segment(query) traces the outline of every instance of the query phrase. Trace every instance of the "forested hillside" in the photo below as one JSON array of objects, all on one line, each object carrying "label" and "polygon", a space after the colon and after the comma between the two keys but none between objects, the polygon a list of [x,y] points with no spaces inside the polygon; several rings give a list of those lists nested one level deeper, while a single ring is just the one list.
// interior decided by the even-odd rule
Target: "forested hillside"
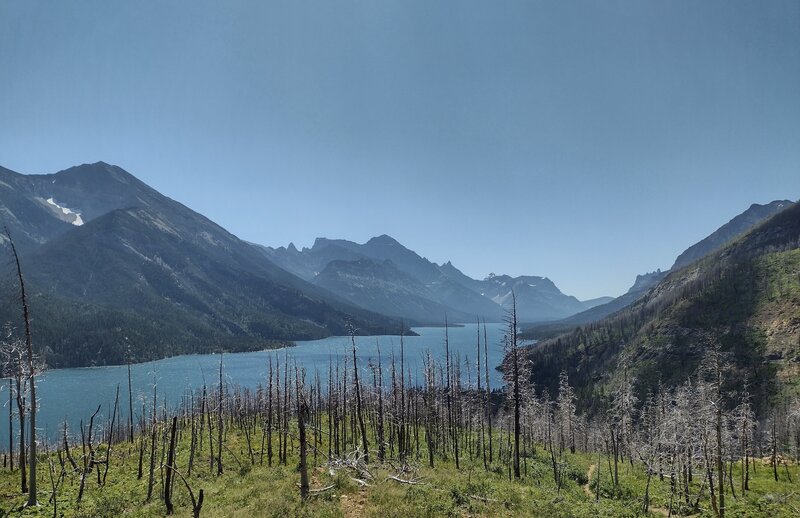
[{"label": "forested hillside", "polygon": [[670,274],[647,295],[627,309],[597,323],[583,326],[574,331],[532,346],[528,353],[532,366],[532,379],[541,388],[556,388],[560,372],[567,372],[576,389],[581,405],[590,410],[602,406],[606,397],[625,375],[635,380],[639,398],[643,399],[660,384],[672,386],[688,379],[709,347],[719,343],[734,373],[730,383],[749,386],[757,407],[763,409],[778,389],[778,380],[796,384],[800,354],[800,208],[795,206],[778,214],[719,252]]}]

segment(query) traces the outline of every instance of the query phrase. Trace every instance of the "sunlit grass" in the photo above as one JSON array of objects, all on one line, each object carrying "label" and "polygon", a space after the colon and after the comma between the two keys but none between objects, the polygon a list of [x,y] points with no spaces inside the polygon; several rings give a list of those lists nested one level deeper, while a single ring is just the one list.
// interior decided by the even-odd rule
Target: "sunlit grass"
[{"label": "sunlit grass", "polygon": [[[597,517],[616,516],[640,516],[646,476],[640,465],[620,464],[620,486],[613,488],[606,456],[600,455],[600,500],[596,502],[598,472],[596,466],[591,480],[587,480],[588,470],[599,461],[596,454],[565,454],[564,477],[560,491],[555,484],[549,454],[542,448],[523,461],[523,477],[521,481],[509,480],[507,466],[497,463],[487,472],[481,458],[473,458],[463,452],[460,469],[456,470],[452,459],[437,459],[434,468],[428,468],[426,456],[413,456],[407,461],[411,471],[400,471],[396,460],[380,465],[372,463],[367,488],[355,481],[356,474],[346,469],[328,470],[323,452],[318,454],[318,463],[311,468],[311,487],[317,489],[334,485],[332,489],[314,495],[306,502],[300,501],[297,450],[290,447],[288,466],[277,466],[277,454],[271,467],[260,464],[260,457],[256,451],[255,464],[251,465],[244,438],[231,431],[225,441],[230,450],[223,453],[224,475],[211,473],[207,443],[196,458],[190,482],[195,494],[204,489],[205,501],[201,515],[212,517],[297,516],[320,517],[358,516],[389,517],[491,516]],[[137,481],[138,447],[125,443],[115,447],[106,485],[100,488],[94,473],[88,478],[83,502],[76,504],[79,479],[77,475],[68,475],[58,494],[58,516],[77,517],[153,517],[165,515],[165,506],[160,495],[161,471],[156,470],[154,495],[150,502],[146,502],[148,455],[145,459],[144,477]],[[750,490],[744,498],[739,492],[739,468],[734,469],[734,481],[738,499],[727,494],[727,516],[794,517],[800,507],[797,485],[800,480],[800,470],[794,465],[787,467],[794,483],[789,482],[782,466],[776,483],[769,465],[758,464],[756,474],[751,473]],[[26,498],[19,493],[19,472],[0,471],[0,490],[3,512],[13,516],[52,516],[48,462],[43,455],[39,473],[40,507],[33,509],[22,508]],[[670,500],[670,481],[654,475],[651,480],[650,497],[651,515],[664,515]],[[177,516],[191,516],[191,502],[185,487],[177,479],[173,498]],[[189,438],[187,432],[178,443],[178,468],[185,475],[188,460]],[[700,500],[701,516],[713,516],[706,495]],[[390,474],[416,484],[407,484],[388,479]],[[673,515],[681,509],[676,495],[673,500]],[[693,490],[699,489],[703,477],[697,473]],[[54,455],[57,471],[61,466]]]}]

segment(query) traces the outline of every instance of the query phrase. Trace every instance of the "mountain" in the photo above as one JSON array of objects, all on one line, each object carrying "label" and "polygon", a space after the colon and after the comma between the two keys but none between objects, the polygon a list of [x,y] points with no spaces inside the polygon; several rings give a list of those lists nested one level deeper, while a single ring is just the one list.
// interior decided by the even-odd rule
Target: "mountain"
[{"label": "mountain", "polygon": [[634,283],[625,294],[615,298],[611,298],[606,302],[594,305],[588,309],[559,320],[543,323],[525,328],[521,334],[524,339],[531,340],[539,340],[546,339],[571,330],[578,326],[598,321],[630,305],[646,294],[648,290],[654,286],[668,274],[657,269],[657,271],[637,276]]},{"label": "mountain", "polygon": [[[397,271],[404,273],[407,279],[413,279],[414,284],[393,293],[412,293],[433,303],[425,306],[436,310],[423,317],[416,309],[413,315],[402,315],[407,318],[424,322],[443,322],[444,314],[440,309],[446,309],[447,314],[457,319],[472,322],[477,317],[482,317],[489,321],[499,321],[503,316],[504,309],[487,298],[455,281],[443,273],[438,265],[410,250],[388,235],[381,235],[361,244],[341,239],[317,238],[311,248],[304,248],[299,251],[293,246],[276,248],[263,247],[262,250],[266,257],[287,270],[315,283],[314,279],[333,261],[351,262],[365,260],[380,264],[389,261]],[[355,291],[364,290],[363,286],[345,286],[347,277],[341,276],[332,284],[332,274],[328,271],[328,276],[316,284],[327,286],[344,298],[352,301]],[[392,270],[373,268],[371,274],[388,274],[387,278],[370,281],[371,289],[376,290],[383,286],[395,285],[399,279]],[[402,303],[397,307],[420,307],[417,299]],[[376,293],[365,298],[363,292],[357,300],[379,299],[382,295]]]},{"label": "mountain", "polygon": [[657,271],[637,276],[635,282],[626,293],[604,304],[597,305],[586,310],[553,322],[549,322],[526,328],[523,332],[524,338],[539,340],[549,338],[568,331],[577,326],[600,320],[631,305],[643,296],[669,273],[713,253],[735,240],[773,215],[796,204],[787,200],[778,200],[765,205],[753,204],[745,211],[735,217],[706,238],[688,248],[677,257],[671,269],[667,272]]},{"label": "mountain", "polygon": [[727,244],[741,236],[754,227],[777,213],[793,205],[793,201],[785,200],[777,200],[765,205],[753,204],[746,210],[732,219],[705,238],[687,249],[676,258],[671,270],[675,270],[686,266],[722,248]]},{"label": "mountain", "polygon": [[639,398],[643,399],[658,384],[673,385],[684,381],[695,369],[710,343],[719,343],[731,366],[730,380],[732,384],[749,386],[757,405],[763,405],[776,389],[775,381],[780,379],[797,385],[800,361],[800,205],[791,205],[716,252],[688,266],[673,271],[629,307],[602,320],[532,346],[528,352],[533,365],[533,377],[539,387],[554,388],[562,371],[567,372],[581,399],[589,401],[589,405],[602,405],[604,398],[624,374],[635,379]]},{"label": "mountain", "polygon": [[[439,265],[410,250],[388,235],[381,235],[361,244],[341,239],[317,238],[312,247],[299,250],[293,245],[277,248],[261,247],[264,254],[273,262],[303,278],[325,288],[362,307],[368,307],[379,312],[420,322],[443,322],[444,312],[454,321],[471,322],[479,317],[491,321],[500,321],[509,307],[511,290],[515,290],[520,319],[529,322],[558,319],[584,310],[602,301],[585,303],[564,294],[546,277],[523,276],[514,278],[506,275],[491,276],[483,280],[472,279],[449,262]],[[385,298],[390,294],[394,299],[390,304]],[[327,269],[335,261],[335,269]],[[402,278],[398,276],[398,271],[406,275]],[[377,304],[373,309],[367,303]]]},{"label": "mountain", "polygon": [[388,259],[382,262],[373,261],[368,259],[360,259],[355,261],[332,260],[314,279],[313,283],[336,293],[357,306],[389,316],[413,320],[415,324],[441,324],[446,317],[453,321],[472,321],[476,316],[463,313],[434,301],[438,295],[418,280],[400,270]]},{"label": "mountain", "polygon": [[[290,340],[318,338],[343,333],[350,322],[363,334],[400,332],[400,322],[356,307],[324,289],[304,281],[267,260],[259,249],[241,240],[203,216],[166,197],[118,167],[103,162],[75,167],[50,175],[20,175],[3,168],[0,180],[0,213],[20,247],[23,270],[29,285],[35,335],[50,366],[124,363],[127,347],[138,362],[186,352],[255,349]],[[14,306],[4,306],[0,312],[1,321],[18,321]]]},{"label": "mountain", "polygon": [[587,308],[587,310],[613,301],[616,297],[606,296],[605,296],[595,298],[591,299],[583,300],[581,302],[583,306]]},{"label": "mountain", "polygon": [[517,313],[519,322],[534,322],[558,319],[584,310],[586,306],[575,297],[564,295],[552,281],[545,277],[527,276],[522,276],[514,278],[507,275],[490,275],[481,284],[482,294],[503,307],[509,307],[511,303],[512,290],[516,298]]}]

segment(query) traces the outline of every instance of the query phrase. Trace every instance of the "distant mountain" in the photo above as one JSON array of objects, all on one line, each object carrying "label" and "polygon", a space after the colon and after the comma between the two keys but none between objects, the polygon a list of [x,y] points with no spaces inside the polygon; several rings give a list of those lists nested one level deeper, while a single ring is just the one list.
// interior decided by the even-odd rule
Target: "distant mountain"
[{"label": "distant mountain", "polygon": [[[356,307],[320,287],[312,285],[270,262],[259,249],[242,241],[208,219],[161,194],[118,167],[103,162],[75,167],[50,175],[22,175],[3,169],[0,173],[0,217],[8,226],[22,253],[23,270],[29,284],[37,345],[42,346],[46,361],[54,367],[124,362],[127,347],[138,361],[182,353],[220,349],[235,350],[263,348],[277,341],[317,338],[344,333],[349,321],[363,333],[399,333],[400,322]],[[0,308],[1,321],[18,321],[14,306]]]},{"label": "distant mountain", "polygon": [[[437,310],[423,318],[415,311],[414,316],[403,315],[408,319],[430,322],[443,322],[444,314],[437,308],[446,308],[449,316],[473,322],[478,316],[490,321],[500,321],[504,309],[490,300],[452,280],[440,270],[439,266],[405,247],[389,236],[383,235],[371,239],[363,244],[340,239],[317,238],[311,248],[304,248],[299,251],[294,246],[275,248],[262,247],[264,254],[271,260],[285,269],[313,282],[315,278],[333,261],[358,261],[364,259],[381,264],[389,260],[395,269],[418,283],[400,291],[417,294],[436,304],[427,306]],[[395,284],[399,279],[389,270],[376,268],[370,271],[374,274],[388,273],[388,278],[376,279],[371,283],[372,289]],[[344,287],[345,278],[341,276],[335,284],[337,288],[334,292],[349,300],[357,287]],[[322,280],[319,284],[332,287],[330,276]],[[419,289],[419,283],[424,287],[424,295]],[[412,301],[407,307],[416,306]],[[377,293],[372,298],[380,298]]]},{"label": "distant mountain", "polygon": [[777,200],[765,205],[753,204],[746,210],[735,217],[704,239],[690,247],[677,257],[671,269],[675,270],[688,265],[708,255],[717,251],[726,245],[744,234],[757,225],[779,212],[794,205],[793,201],[785,200]]},{"label": "distant mountain", "polygon": [[531,322],[544,321],[556,319],[582,311],[587,307],[575,297],[564,295],[547,277],[523,276],[513,278],[507,275],[490,275],[481,284],[482,294],[505,308],[510,307],[512,290],[516,297],[518,321],[523,322]]},{"label": "distant mountain", "polygon": [[800,205],[791,205],[717,251],[685,267],[674,270],[632,305],[602,320],[532,346],[529,351],[537,387],[555,389],[561,371],[567,371],[571,383],[589,406],[603,404],[604,394],[609,394],[624,372],[634,383],[641,401],[660,383],[668,386],[684,382],[693,371],[711,342],[719,343],[733,371],[727,376],[732,387],[747,384],[757,406],[763,407],[775,389],[775,379],[780,378],[797,388],[797,373],[800,357]]},{"label": "distant mountain", "polygon": [[[299,250],[293,245],[277,248],[262,247],[264,254],[276,264],[363,307],[368,303],[379,304],[374,309],[382,313],[422,322],[442,322],[444,309],[451,320],[471,322],[481,317],[489,321],[500,321],[508,309],[512,288],[516,293],[520,320],[534,322],[561,318],[591,307],[594,303],[585,304],[570,296],[564,295],[549,279],[542,277],[527,277],[493,276],[483,280],[472,279],[459,270],[450,262],[439,265],[410,250],[388,235],[380,235],[362,244],[340,239],[317,238],[312,247]],[[389,292],[395,298],[390,305],[385,299]],[[332,262],[336,262],[335,269],[325,271]],[[399,278],[396,272],[402,272],[407,277]],[[387,261],[391,263],[391,269],[384,266]],[[404,301],[398,298],[411,297]],[[377,293],[386,289],[388,293]]]},{"label": "distant mountain", "polygon": [[608,303],[614,300],[616,297],[606,296],[596,298],[584,300],[580,302],[588,309]]},{"label": "distant mountain", "polygon": [[391,260],[379,262],[368,259],[360,259],[355,261],[332,260],[314,279],[313,283],[336,293],[357,306],[390,316],[410,320],[416,324],[442,324],[446,316],[451,321],[470,321],[475,319],[475,315],[465,314],[435,301],[438,295],[418,280],[397,268]]},{"label": "distant mountain", "polygon": [[553,322],[549,322],[530,327],[524,330],[523,335],[526,339],[546,339],[571,330],[577,326],[598,321],[631,305],[645,295],[670,272],[681,268],[713,253],[740,237],[777,213],[795,205],[795,203],[787,200],[778,200],[765,205],[754,204],[706,238],[695,244],[679,255],[670,271],[662,272],[661,270],[637,276],[633,286],[623,295],[603,304],[597,305],[587,310]]},{"label": "distant mountain", "polygon": [[572,330],[578,326],[598,321],[632,304],[647,293],[647,291],[663,279],[668,272],[657,271],[637,276],[634,283],[624,295],[612,299],[607,302],[595,305],[586,310],[556,321],[543,323],[523,329],[522,335],[524,339],[539,340],[546,339]]}]

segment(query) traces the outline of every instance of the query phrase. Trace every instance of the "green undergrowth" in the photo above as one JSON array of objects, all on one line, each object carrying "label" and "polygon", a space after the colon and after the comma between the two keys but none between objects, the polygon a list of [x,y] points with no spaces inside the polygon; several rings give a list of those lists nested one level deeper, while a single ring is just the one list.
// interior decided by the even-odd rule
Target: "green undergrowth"
[{"label": "green undergrowth", "polygon": [[[507,465],[496,460],[487,472],[481,458],[473,458],[463,451],[460,469],[456,469],[453,460],[437,458],[433,469],[427,465],[427,456],[412,456],[404,469],[395,459],[379,465],[374,459],[369,468],[373,478],[361,477],[370,486],[366,487],[354,479],[360,476],[349,469],[331,470],[323,453],[309,454],[311,489],[332,488],[315,494],[306,503],[300,500],[297,450],[290,449],[287,466],[277,465],[277,439],[272,468],[255,451],[252,465],[244,438],[230,432],[223,453],[224,473],[220,476],[210,469],[207,442],[197,457],[189,482],[196,495],[203,488],[205,496],[201,517],[254,517],[258,516],[307,517],[372,516],[377,517],[510,516],[578,517],[641,516],[646,475],[638,465],[620,464],[620,485],[613,487],[607,457],[597,455],[564,453],[561,488],[555,484],[550,454],[542,448],[522,461],[523,478],[511,481]],[[156,468],[153,498],[146,503],[148,458],[145,454],[144,477],[137,481],[138,447],[124,443],[113,448],[106,485],[98,486],[96,472],[88,478],[82,503],[76,503],[79,475],[67,475],[58,493],[58,517],[155,517],[167,514],[161,494],[162,472]],[[794,464],[787,468],[793,482],[789,482],[783,466],[775,483],[770,466],[759,465],[746,496],[728,497],[728,516],[798,516],[800,471]],[[1,516],[53,516],[48,458],[44,454],[39,466],[39,508],[23,508],[26,497],[19,492],[19,470],[0,469]],[[670,483],[653,475],[650,490],[650,516],[665,516],[670,499]],[[192,516],[189,493],[179,479],[174,483],[175,516]],[[178,443],[177,468],[186,475],[189,441],[186,435]],[[706,494],[700,503],[699,516],[713,516]],[[673,514],[691,511],[673,500]],[[397,482],[390,475],[411,483]],[[53,455],[57,471],[61,466]]]}]

